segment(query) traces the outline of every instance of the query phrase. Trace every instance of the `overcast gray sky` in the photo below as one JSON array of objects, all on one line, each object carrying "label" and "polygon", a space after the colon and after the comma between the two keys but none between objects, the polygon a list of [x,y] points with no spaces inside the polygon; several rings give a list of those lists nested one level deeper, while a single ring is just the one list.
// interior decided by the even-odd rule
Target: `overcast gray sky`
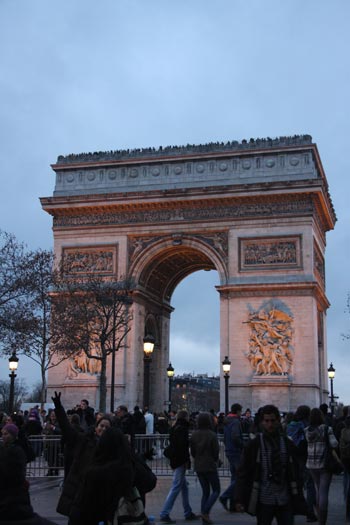
[{"label": "overcast gray sky", "polygon": [[[328,314],[328,355],[336,367],[335,391],[345,403],[350,404],[348,342],[340,336],[350,329],[349,315],[345,312],[347,293],[350,289],[349,260],[350,176],[348,172],[350,75],[349,68],[349,39],[350,2],[346,0],[172,0],[59,0],[0,0],[0,228],[13,233],[32,248],[52,246],[51,218],[40,209],[39,197],[52,195],[55,176],[49,166],[61,154],[140,147],[175,145],[310,133],[318,146],[338,218],[335,230],[327,235],[327,294],[331,304]],[[176,371],[219,372],[219,327],[218,296],[213,286],[219,282],[215,272],[200,272],[189,277],[176,289],[173,300],[176,311],[172,320],[171,359]],[[30,382],[40,375],[23,357],[19,370]],[[8,377],[7,364],[0,366],[0,380]]]}]

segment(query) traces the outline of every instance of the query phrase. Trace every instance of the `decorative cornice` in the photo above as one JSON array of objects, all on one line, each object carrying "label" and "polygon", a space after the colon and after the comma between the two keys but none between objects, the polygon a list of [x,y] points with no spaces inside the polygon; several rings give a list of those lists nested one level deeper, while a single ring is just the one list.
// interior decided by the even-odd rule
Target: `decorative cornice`
[{"label": "decorative cornice", "polygon": [[296,296],[311,296],[315,297],[318,303],[318,307],[320,311],[324,311],[329,308],[330,304],[323,290],[318,282],[309,282],[292,282],[268,283],[236,284],[232,284],[217,286],[215,287],[223,298],[240,297],[263,297]]}]

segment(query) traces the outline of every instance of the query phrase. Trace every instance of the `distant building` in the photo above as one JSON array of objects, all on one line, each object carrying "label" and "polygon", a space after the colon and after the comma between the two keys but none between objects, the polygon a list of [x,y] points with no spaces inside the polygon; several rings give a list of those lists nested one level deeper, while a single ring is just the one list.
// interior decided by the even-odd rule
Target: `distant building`
[{"label": "distant building", "polygon": [[216,412],[219,411],[220,403],[220,377],[216,376],[208,377],[208,374],[193,375],[189,374],[174,376],[172,386],[172,408],[176,411],[180,409],[186,409],[190,412],[215,410]]}]

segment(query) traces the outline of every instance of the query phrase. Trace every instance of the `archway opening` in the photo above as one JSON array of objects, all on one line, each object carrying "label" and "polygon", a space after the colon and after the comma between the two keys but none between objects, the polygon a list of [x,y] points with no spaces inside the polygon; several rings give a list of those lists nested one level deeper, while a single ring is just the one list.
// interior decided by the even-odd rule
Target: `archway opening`
[{"label": "archway opening", "polygon": [[220,357],[220,298],[215,286],[219,284],[219,274],[215,271],[195,271],[178,284],[171,298],[171,304],[174,309],[171,318],[169,359],[175,370],[175,374],[172,384],[172,405],[173,409],[185,408],[192,411],[213,409],[218,412],[220,405],[220,372],[221,368]]}]

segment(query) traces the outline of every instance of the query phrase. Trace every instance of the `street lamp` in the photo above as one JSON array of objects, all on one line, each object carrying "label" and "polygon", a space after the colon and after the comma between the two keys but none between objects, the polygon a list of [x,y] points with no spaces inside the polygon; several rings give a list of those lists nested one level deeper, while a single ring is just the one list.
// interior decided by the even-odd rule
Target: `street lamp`
[{"label": "street lamp", "polygon": [[230,375],[231,362],[228,358],[228,356],[225,356],[224,360],[222,362],[222,366],[224,375],[225,385],[225,414],[228,414],[228,409],[229,411],[228,404],[229,406],[228,393],[228,382]]},{"label": "street lamp", "polygon": [[330,363],[330,365],[328,369],[328,377],[330,380],[331,393],[330,396],[330,403],[332,418],[334,414],[334,397],[333,386],[333,382],[335,375],[335,368],[334,368],[332,363]]},{"label": "street lamp", "polygon": [[169,365],[167,368],[167,374],[169,381],[169,398],[168,409],[168,413],[170,413],[171,409],[171,395],[172,381],[174,374],[175,371],[170,362]]},{"label": "street lamp", "polygon": [[9,411],[10,415],[13,411],[14,401],[14,381],[16,377],[16,373],[15,373],[18,367],[18,362],[19,360],[15,353],[15,351],[13,351],[13,352],[9,359],[9,369],[11,373],[9,374],[10,380],[10,384],[9,405]]},{"label": "street lamp", "polygon": [[155,341],[154,337],[150,334],[146,334],[143,340],[144,362],[144,407],[149,407],[150,395],[150,369],[151,357],[154,347]]}]

